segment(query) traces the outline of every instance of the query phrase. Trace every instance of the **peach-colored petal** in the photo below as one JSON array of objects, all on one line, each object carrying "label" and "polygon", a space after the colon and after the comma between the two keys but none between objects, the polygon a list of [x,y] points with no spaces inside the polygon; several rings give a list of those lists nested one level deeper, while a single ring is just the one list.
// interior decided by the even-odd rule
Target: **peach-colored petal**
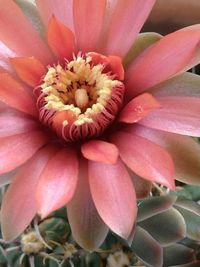
[{"label": "peach-colored petal", "polygon": [[193,139],[189,137],[183,136],[176,134],[169,133],[144,127],[145,126],[129,126],[126,130],[131,133],[139,135],[148,139],[158,144],[163,147],[169,152],[172,157],[174,163],[175,169],[175,178],[185,183],[194,184],[199,185],[200,161],[200,145]]},{"label": "peach-colored petal", "polygon": [[142,119],[139,123],[146,126],[157,129],[170,132],[176,133],[193,136],[200,136],[200,122],[199,118],[200,110],[200,99],[192,97],[167,96],[165,97],[157,97],[157,99],[161,105],[161,108],[153,111],[146,117]]},{"label": "peach-colored petal", "polygon": [[190,30],[186,31],[178,31],[165,36],[159,41],[154,44],[148,48],[140,55],[137,58],[129,67],[126,73],[126,78],[127,98],[130,99],[134,96],[140,93],[161,82],[170,78],[184,69],[194,56],[197,46],[200,41],[200,31]]},{"label": "peach-colored petal", "polygon": [[88,0],[74,0],[73,4],[74,22],[75,29],[78,48],[80,51],[87,52],[96,50],[96,46],[97,46],[100,35],[101,30],[104,17],[105,10],[106,4],[106,0],[98,0],[94,1]]},{"label": "peach-colored petal", "polygon": [[85,143],[81,146],[81,151],[84,157],[90,160],[91,160],[107,164],[115,164],[117,160],[118,156],[118,150],[116,146],[110,143],[104,141],[98,140],[92,140]]},{"label": "peach-colored petal", "polygon": [[11,241],[15,239],[18,235],[22,233],[31,221],[36,213],[37,209],[36,208],[35,193],[40,174],[42,171],[48,160],[52,155],[54,150],[50,147],[46,147],[38,152],[35,156],[28,161],[16,174],[11,185],[10,185],[8,190],[4,196],[1,211],[1,223],[3,238],[7,241]]},{"label": "peach-colored petal", "polygon": [[146,179],[166,186],[173,190],[175,189],[174,176],[174,168],[172,159],[168,152],[158,145],[153,143],[146,139],[136,135],[123,132],[116,132],[112,137],[112,141],[116,144],[119,150],[119,153],[122,159],[127,165],[130,169],[138,175]]},{"label": "peach-colored petal", "polygon": [[44,66],[40,61],[33,57],[14,57],[16,58],[11,58],[10,61],[12,65],[16,71],[19,77],[26,83],[30,86],[32,87],[36,87],[40,83],[41,79],[45,73],[47,71],[46,70]]},{"label": "peach-colored petal", "polygon": [[72,59],[73,52],[77,52],[75,50],[75,40],[73,32],[69,29],[63,24],[61,23],[53,16],[50,20],[48,28],[48,34],[47,39],[48,37],[48,43],[51,49],[59,59],[63,60],[64,59]]},{"label": "peach-colored petal", "polygon": [[81,160],[79,170],[79,179],[77,187],[75,194],[70,202],[68,203],[67,208],[68,219],[71,227],[73,236],[78,244],[85,249],[90,251],[94,251],[96,249],[101,245],[105,238],[108,232],[108,227],[104,223],[97,212],[92,199],[89,186],[88,179],[87,161]]},{"label": "peach-colored petal", "polygon": [[27,90],[10,75],[6,73],[0,73],[0,101],[1,101],[9,106],[21,111],[25,113],[27,113],[33,116],[37,116],[37,112],[36,107],[34,101],[34,97],[29,94]]},{"label": "peach-colored petal", "polygon": [[141,95],[136,97],[127,104],[122,110],[119,116],[119,121],[125,122],[128,123],[134,123],[140,120],[146,116],[152,111],[155,109],[160,108],[161,105],[160,104],[152,95],[148,93],[145,93]]},{"label": "peach-colored petal", "polygon": [[94,52],[90,52],[86,54],[91,57],[92,57],[92,62],[94,65],[101,64],[105,66],[105,72],[110,72],[110,71],[115,75],[118,80],[124,80],[124,70],[121,57],[115,56],[107,56],[109,57],[104,56],[101,54]]},{"label": "peach-colored petal", "polygon": [[78,161],[76,156],[75,151],[65,148],[59,151],[58,151],[56,155],[48,162],[44,170],[41,175],[39,183],[38,183],[36,195],[37,205],[38,212],[41,214],[42,218],[46,217],[48,214],[61,207],[71,200],[75,191],[77,182],[78,170]]},{"label": "peach-colored petal", "polygon": [[64,24],[70,29],[73,30],[73,10],[72,6],[73,4],[73,0],[37,0],[34,2],[36,2],[38,9],[45,25],[48,26],[50,18],[53,16],[51,15],[55,15],[56,18]]},{"label": "peach-colored petal", "polygon": [[48,48],[42,40],[30,22],[25,16],[21,10],[14,1],[10,0],[0,0],[0,7],[1,5],[0,14],[0,37],[1,41],[7,45],[10,49],[17,53],[18,56],[33,56],[37,58],[42,62],[46,64],[51,63],[52,59],[50,54]]},{"label": "peach-colored petal", "polygon": [[[127,53],[134,41],[137,35],[141,29],[155,2],[155,0],[125,0],[127,1],[121,0],[116,1],[112,0],[107,2],[110,7],[109,6],[107,11],[109,14],[106,18],[104,27],[106,28],[106,36],[103,36],[100,41],[101,47],[101,51],[106,54],[112,54],[117,55],[123,57]],[[111,11],[108,9],[112,9]]]},{"label": "peach-colored petal", "polygon": [[118,160],[116,164],[110,165],[99,163],[92,161],[89,162],[89,180],[92,197],[98,212],[103,220],[109,227],[113,231],[124,238],[128,238],[131,232],[134,225],[137,210],[136,199],[134,188],[130,177],[126,169],[121,160]]},{"label": "peach-colored petal", "polygon": [[20,165],[27,161],[30,157],[32,157],[35,152],[41,147],[48,142],[48,138],[43,132],[39,131],[33,131],[7,137],[0,138],[0,174],[3,173],[10,171]]},{"label": "peach-colored petal", "polygon": [[10,136],[18,134],[32,131],[38,129],[39,127],[38,123],[35,121],[25,117],[26,116],[21,116],[10,113],[2,112],[4,113],[0,113],[0,138],[8,136]]}]

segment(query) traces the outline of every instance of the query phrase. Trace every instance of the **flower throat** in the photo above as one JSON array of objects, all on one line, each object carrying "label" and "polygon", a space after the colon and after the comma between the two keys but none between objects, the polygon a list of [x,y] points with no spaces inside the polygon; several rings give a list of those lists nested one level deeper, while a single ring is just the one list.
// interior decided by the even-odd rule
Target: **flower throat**
[{"label": "flower throat", "polygon": [[[79,55],[72,60],[49,68],[46,74],[43,78],[41,85],[35,88],[34,92],[37,98],[37,105],[39,112],[41,122],[56,131],[57,135],[68,142],[87,139],[92,137],[99,136],[109,125],[115,118],[123,101],[124,87],[123,82],[117,79],[117,74],[113,72],[112,64],[109,62],[110,58],[96,53],[89,53],[84,56]],[[115,57],[111,57],[112,61],[116,58]]]}]

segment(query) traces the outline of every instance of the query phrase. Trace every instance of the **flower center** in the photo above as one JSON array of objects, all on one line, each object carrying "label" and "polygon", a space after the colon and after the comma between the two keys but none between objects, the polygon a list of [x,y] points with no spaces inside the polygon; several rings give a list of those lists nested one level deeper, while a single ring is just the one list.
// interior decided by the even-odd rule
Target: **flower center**
[{"label": "flower center", "polygon": [[37,97],[37,105],[39,110],[41,122],[50,127],[61,137],[68,142],[86,139],[97,136],[103,132],[115,118],[123,100],[124,86],[122,82],[116,78],[117,74],[113,72],[113,67],[109,62],[109,58],[103,56],[95,53],[89,53],[85,55],[79,55],[69,62],[67,61],[64,65],[59,64],[53,67],[49,67],[47,72],[43,79],[42,84],[34,89]]}]

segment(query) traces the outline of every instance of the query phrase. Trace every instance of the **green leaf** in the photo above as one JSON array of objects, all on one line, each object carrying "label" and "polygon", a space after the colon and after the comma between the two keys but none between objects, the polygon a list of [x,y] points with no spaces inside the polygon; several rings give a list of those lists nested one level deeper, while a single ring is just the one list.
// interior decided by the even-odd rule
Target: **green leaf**
[{"label": "green leaf", "polygon": [[179,200],[175,203],[176,208],[182,215],[183,216],[186,223],[187,235],[187,237],[191,239],[200,241],[200,206],[196,203],[192,201],[183,199]]},{"label": "green leaf", "polygon": [[164,255],[164,262],[163,267],[168,267],[168,266],[184,264],[191,262],[195,260],[195,255],[193,250],[187,247],[180,244],[174,244],[174,245],[167,247],[164,248],[163,253],[164,251],[163,257]]},{"label": "green leaf", "polygon": [[139,225],[143,228],[150,234],[163,246],[168,246],[184,238],[186,234],[186,225],[184,219],[180,213],[179,213],[176,209],[172,208],[164,212],[151,217],[139,223]]},{"label": "green leaf", "polygon": [[196,185],[187,185],[183,187],[186,189],[184,190],[187,190],[190,194],[192,197],[193,201],[199,201],[200,199],[200,186]]},{"label": "green leaf", "polygon": [[41,223],[40,222],[39,228],[41,233],[44,237],[50,239],[48,240],[53,240],[57,242],[60,242],[70,234],[70,227],[68,223],[64,220],[61,218],[52,217],[45,220]]},{"label": "green leaf", "polygon": [[162,266],[163,254],[163,250],[159,243],[146,231],[140,227],[138,226],[136,229],[134,238],[133,242],[131,246],[134,251],[137,255],[140,260],[146,265],[156,267],[160,267]]},{"label": "green leaf", "polygon": [[138,206],[138,210],[137,221],[139,222],[149,218],[153,216],[163,212],[167,210],[172,207],[176,200],[176,196],[166,195],[165,196],[161,196],[151,197],[140,202]]}]

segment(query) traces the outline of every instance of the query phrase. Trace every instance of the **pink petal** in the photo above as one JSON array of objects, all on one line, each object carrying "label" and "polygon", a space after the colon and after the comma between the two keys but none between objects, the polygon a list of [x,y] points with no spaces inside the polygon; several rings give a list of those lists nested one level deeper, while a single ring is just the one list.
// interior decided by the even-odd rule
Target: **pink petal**
[{"label": "pink petal", "polygon": [[10,136],[22,133],[29,132],[35,130],[40,127],[39,126],[38,123],[32,120],[22,116],[17,116],[10,113],[7,113],[3,112],[5,113],[0,113],[0,138],[8,136]]},{"label": "pink petal", "polygon": [[75,194],[70,202],[68,203],[67,208],[68,219],[72,230],[72,234],[77,243],[83,248],[90,251],[94,251],[96,249],[101,245],[105,238],[108,232],[108,229],[101,219],[95,207],[91,195],[88,180],[88,169],[87,162],[81,159],[79,170],[79,179],[77,187]]},{"label": "pink petal", "polygon": [[33,116],[37,116],[37,112],[33,96],[30,95],[26,89],[11,76],[9,74],[5,73],[0,73],[0,85],[1,83],[0,92],[0,101],[16,109],[29,114]]},{"label": "pink petal", "polygon": [[199,118],[200,110],[200,99],[192,97],[180,97],[176,96],[170,97],[157,97],[157,99],[161,105],[161,108],[153,111],[146,117],[140,121],[141,124],[149,127],[170,132],[176,133],[193,136],[200,136],[200,122]]},{"label": "pink petal", "polygon": [[12,72],[13,72],[13,71],[10,65],[9,58],[9,57],[13,57],[17,55],[11,50],[3,43],[0,40],[0,64],[1,68],[2,68],[7,71]]},{"label": "pink petal", "polygon": [[11,241],[15,239],[18,235],[22,233],[29,224],[33,218],[36,213],[36,208],[35,193],[40,174],[42,171],[48,160],[52,155],[54,150],[50,147],[46,147],[38,152],[35,156],[28,161],[16,174],[12,183],[4,196],[3,201],[1,212],[1,224],[3,236],[4,240]]},{"label": "pink petal", "polygon": [[151,93],[156,96],[183,96],[196,97],[200,98],[200,89],[199,91],[200,85],[200,76],[189,72],[186,72],[182,74],[174,77],[163,82],[156,86],[151,89]]},{"label": "pink petal", "polygon": [[12,65],[16,71],[19,77],[26,83],[30,86],[32,87],[36,87],[40,82],[42,78],[46,71],[45,67],[44,67],[40,61],[33,57],[18,57],[16,58],[11,58],[10,61]]},{"label": "pink petal", "polygon": [[106,0],[98,0],[94,1],[86,0],[74,0],[73,4],[74,22],[75,29],[77,42],[79,50],[84,52],[95,51],[100,35],[101,30],[104,17],[105,10],[106,4]]},{"label": "pink petal", "polygon": [[70,29],[73,30],[73,9],[72,11],[73,0],[35,0],[36,3],[41,16],[46,26],[48,26],[50,18],[53,16],[51,15],[55,15],[56,18],[64,24]]},{"label": "pink petal", "polygon": [[74,151],[66,148],[64,148],[57,153],[47,164],[44,170],[41,175],[40,180],[38,184],[36,195],[38,211],[44,219],[48,214],[61,207],[71,200],[72,197],[76,188],[78,171],[78,163],[76,155]]},{"label": "pink petal", "polygon": [[106,36],[101,38],[101,45],[102,43],[101,51],[106,54],[112,54],[117,55],[123,57],[127,53],[134,41],[137,35],[140,31],[154,4],[156,0],[125,0],[127,1],[121,0],[116,1],[112,0],[108,1],[108,5],[111,5],[110,10],[106,10],[109,14],[106,19],[104,27],[106,28]]},{"label": "pink petal", "polygon": [[162,35],[159,34],[154,32],[145,32],[138,34],[138,35],[136,39],[130,49],[126,55],[123,60],[123,64],[125,68],[126,69],[128,65],[136,59],[139,54],[140,54],[151,45],[155,43],[162,38]]},{"label": "pink petal", "polygon": [[27,161],[30,157],[32,157],[35,152],[41,147],[48,142],[48,137],[43,133],[39,131],[32,131],[34,132],[29,132],[16,135],[2,138],[0,138],[0,174],[3,173],[8,172]]},{"label": "pink petal", "polygon": [[151,94],[145,93],[135,98],[128,103],[122,110],[119,116],[119,121],[125,122],[128,123],[134,123],[140,120],[145,117],[152,111],[155,109],[160,108],[160,104],[159,103]]},{"label": "pink petal", "polygon": [[81,151],[84,157],[90,160],[91,160],[107,164],[115,164],[117,160],[118,156],[118,150],[116,146],[110,143],[104,141],[98,140],[91,140],[81,146]]},{"label": "pink petal", "polygon": [[[192,58],[190,60],[185,68],[184,68],[179,72],[181,73],[186,71],[190,69],[199,64],[200,60],[200,43],[198,43],[198,46],[196,48]],[[186,32],[192,30],[196,31],[198,35],[200,32],[200,24],[194,24],[196,25],[192,25],[184,28],[182,28],[178,31],[182,31]]]},{"label": "pink petal", "polygon": [[75,40],[73,32],[69,29],[63,24],[61,23],[53,16],[50,20],[48,28],[48,43],[51,49],[58,57],[58,58],[62,60],[66,58],[67,59],[72,59],[73,52],[75,52]]},{"label": "pink petal", "polygon": [[185,183],[194,184],[199,185],[200,161],[200,145],[192,138],[175,134],[169,133],[140,126],[133,127],[128,127],[127,131],[144,137],[162,146],[169,152],[172,157],[175,167],[175,178]]},{"label": "pink petal", "polygon": [[119,153],[122,159],[127,165],[130,169],[138,175],[146,179],[166,186],[173,190],[175,189],[174,176],[174,168],[172,160],[168,152],[156,144],[153,143],[146,139],[136,135],[123,132],[117,132],[112,136],[112,140],[117,146],[119,150]]},{"label": "pink petal", "polygon": [[10,0],[6,0],[6,3],[4,0],[0,0],[0,7],[1,5],[0,14],[0,38],[3,43],[12,50],[17,53],[18,56],[33,56],[37,58],[42,62],[47,64],[51,62],[52,59],[47,47],[40,37],[30,22],[25,16],[21,10],[14,1]]},{"label": "pink petal", "polygon": [[129,67],[126,73],[126,78],[127,98],[130,99],[134,96],[140,93],[161,82],[170,78],[185,68],[193,56],[196,50],[197,45],[200,41],[200,34],[198,31],[190,30],[186,31],[178,31],[167,35],[147,49],[140,55],[137,58]]},{"label": "pink petal", "polygon": [[124,238],[128,238],[132,230],[135,220],[137,210],[136,199],[134,188],[130,177],[122,162],[119,159],[116,164],[112,165],[103,164],[91,161],[89,163],[89,180],[92,197],[96,207],[99,214],[103,220],[110,228],[113,231]]}]

